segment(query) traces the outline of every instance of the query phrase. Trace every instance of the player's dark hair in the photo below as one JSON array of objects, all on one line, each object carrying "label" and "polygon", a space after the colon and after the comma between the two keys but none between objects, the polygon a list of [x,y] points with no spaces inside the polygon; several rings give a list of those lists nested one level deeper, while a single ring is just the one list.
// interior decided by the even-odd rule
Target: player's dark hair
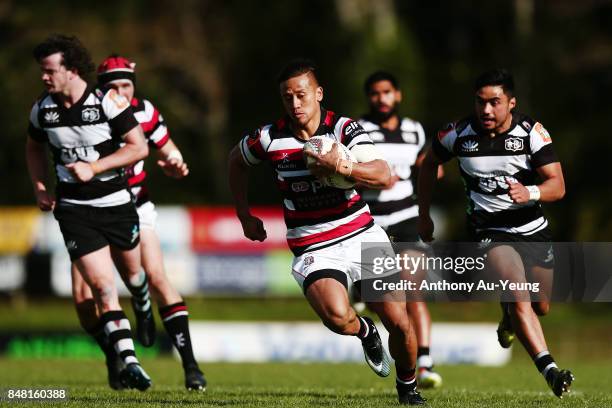
[{"label": "player's dark hair", "polygon": [[303,74],[310,73],[312,74],[318,85],[320,82],[317,73],[317,66],[312,60],[303,58],[298,58],[300,59],[295,59],[286,64],[283,68],[279,73],[277,77],[277,81],[279,84],[289,79]]},{"label": "player's dark hair", "polygon": [[476,78],[474,85],[474,90],[476,91],[486,86],[501,86],[507,96],[510,97],[514,96],[514,79],[512,75],[508,70],[502,68],[498,68],[483,73]]},{"label": "player's dark hair", "polygon": [[58,34],[53,34],[44,41],[35,47],[33,53],[34,58],[40,63],[45,58],[58,52],[62,54],[62,64],[69,70],[75,70],[81,77],[85,77],[94,71],[95,66],[88,51],[76,36],[69,36]]},{"label": "player's dark hair", "polygon": [[393,86],[397,90],[399,90],[399,82],[395,76],[387,71],[379,70],[369,75],[366,79],[364,83],[364,91],[366,95],[368,95],[372,86],[376,83],[383,81],[389,81]]}]

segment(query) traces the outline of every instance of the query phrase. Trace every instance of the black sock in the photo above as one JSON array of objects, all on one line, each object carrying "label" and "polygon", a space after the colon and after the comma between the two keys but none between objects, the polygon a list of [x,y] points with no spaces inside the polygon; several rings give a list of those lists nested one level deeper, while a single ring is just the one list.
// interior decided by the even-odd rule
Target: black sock
[{"label": "black sock", "polygon": [[557,368],[555,361],[548,351],[546,350],[537,354],[533,359],[534,362],[539,372],[544,376],[546,380],[548,380],[547,376],[551,371],[552,368]]},{"label": "black sock", "polygon": [[395,365],[396,369],[396,386],[398,387],[410,389],[416,389],[416,378],[415,374],[416,370],[415,368],[409,369],[400,366],[396,363]]},{"label": "black sock", "polygon": [[106,335],[104,331],[104,325],[101,319],[92,327],[88,328],[84,328],[89,335],[93,337],[96,342],[101,350],[105,355],[107,360],[112,356],[108,353],[113,349],[109,345],[108,337]]},{"label": "black sock", "polygon": [[181,357],[184,368],[197,366],[192,347],[189,330],[188,315],[186,304],[182,302],[177,303],[159,308],[159,313],[165,328],[171,340]]},{"label": "black sock", "polygon": [[120,311],[110,311],[103,314],[100,318],[104,328],[104,332],[108,338],[109,343],[109,347],[113,347],[114,351],[118,354],[126,365],[132,363],[138,363],[138,359],[136,358],[129,321],[123,311],[119,310]]},{"label": "black sock", "polygon": [[370,326],[368,322],[363,318],[357,314],[357,318],[360,324],[359,332],[355,335],[360,339],[365,339],[371,332]]},{"label": "black sock", "polygon": [[125,283],[133,298],[136,311],[141,312],[146,312],[151,309],[151,304],[147,277],[144,271],[140,271],[141,275],[139,275],[140,283],[136,285],[129,281]]}]

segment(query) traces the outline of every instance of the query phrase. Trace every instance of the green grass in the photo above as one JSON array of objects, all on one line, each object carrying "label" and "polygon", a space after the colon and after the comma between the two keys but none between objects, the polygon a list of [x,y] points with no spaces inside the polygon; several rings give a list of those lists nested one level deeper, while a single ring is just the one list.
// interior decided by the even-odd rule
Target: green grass
[{"label": "green grass", "polygon": [[[379,379],[363,364],[208,364],[204,366],[210,388],[204,393],[189,393],[183,390],[181,369],[176,361],[165,358],[156,360],[144,359],[143,364],[154,380],[154,387],[147,392],[129,391],[115,392],[106,387],[104,370],[102,361],[38,360],[0,360],[0,387],[60,387],[69,389],[69,400],[44,406],[91,407],[141,406],[154,407],[321,407],[374,407],[397,406],[393,378]],[[612,406],[612,376],[610,368],[612,361],[576,361],[569,365],[576,376],[573,392],[561,401],[553,396],[531,363],[519,356],[508,367],[490,368],[470,366],[443,366],[438,368],[446,383],[441,389],[422,392],[432,407],[541,407]],[[42,406],[38,401],[11,406]]]}]

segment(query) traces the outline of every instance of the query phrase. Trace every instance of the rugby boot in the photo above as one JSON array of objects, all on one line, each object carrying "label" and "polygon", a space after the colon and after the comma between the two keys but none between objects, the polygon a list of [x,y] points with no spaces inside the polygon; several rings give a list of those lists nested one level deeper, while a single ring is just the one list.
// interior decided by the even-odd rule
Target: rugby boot
[{"label": "rugby boot", "polygon": [[137,363],[130,363],[121,371],[120,376],[121,382],[125,388],[136,389],[142,391],[146,390],[153,384],[150,378],[141,366]]},{"label": "rugby boot", "polygon": [[368,335],[361,340],[366,362],[377,375],[381,377],[387,377],[390,372],[390,358],[382,343],[380,336],[372,320],[367,317],[363,316],[360,318],[368,324]]},{"label": "rugby boot", "polygon": [[571,384],[574,380],[574,376],[569,370],[559,369],[556,367],[552,367],[549,371],[546,376],[547,383],[553,392],[556,397],[563,398],[564,393],[569,393]]},{"label": "rugby boot", "polygon": [[423,398],[414,386],[407,385],[396,383],[396,387],[398,394],[398,398],[399,404],[404,405],[426,405],[426,399]]},{"label": "rugby boot", "polygon": [[126,387],[122,384],[120,375],[123,368],[124,364],[121,358],[112,349],[106,356],[106,363],[108,378],[108,382],[110,387],[115,390],[122,390]]},{"label": "rugby boot", "polygon": [[432,367],[427,368],[425,367],[418,368],[417,381],[420,388],[437,388],[441,386],[443,381],[441,375],[434,371]]},{"label": "rugby boot", "polygon": [[503,315],[497,329],[497,333],[498,341],[501,347],[506,348],[510,348],[515,338],[515,333],[512,326],[509,313],[507,304],[502,303],[501,306]]},{"label": "rugby boot", "polygon": [[185,386],[187,390],[192,391],[206,391],[207,382],[202,371],[196,366],[185,367]]}]

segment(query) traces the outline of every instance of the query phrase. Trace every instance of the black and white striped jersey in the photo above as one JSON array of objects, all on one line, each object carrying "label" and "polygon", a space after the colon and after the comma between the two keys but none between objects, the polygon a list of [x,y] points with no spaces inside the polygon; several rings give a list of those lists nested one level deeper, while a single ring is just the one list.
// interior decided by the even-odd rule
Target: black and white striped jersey
[{"label": "black and white striped jersey", "polygon": [[88,86],[80,100],[68,109],[52,95],[46,93],[33,105],[30,115],[28,134],[36,141],[40,143],[48,142],[53,157],[57,178],[56,193],[58,201],[78,205],[87,205],[101,207],[121,205],[131,201],[131,196],[127,189],[127,182],[124,169],[114,169],[98,174],[90,181],[85,183],[78,182],[64,165],[79,161],[92,162],[115,152],[119,147],[124,135],[138,125],[128,101],[111,88],[103,90]]},{"label": "black and white striped jersey", "polygon": [[388,162],[392,172],[400,178],[390,190],[366,190],[362,192],[363,199],[367,202],[376,223],[385,228],[418,215],[418,210],[413,173],[416,160],[426,143],[424,130],[420,123],[408,118],[403,118],[398,128],[394,132],[383,128],[366,116],[362,118],[359,122]]},{"label": "black and white striped jersey", "polygon": [[487,132],[481,130],[475,117],[470,117],[450,125],[444,130],[440,132],[433,142],[433,151],[443,162],[457,156],[468,199],[468,221],[471,228],[476,231],[485,230],[497,230],[515,234],[530,235],[547,228],[548,223],[538,202],[531,201],[524,204],[515,204],[507,193],[509,186],[507,181],[518,182],[524,185],[536,185],[537,168],[558,161],[554,152],[550,135],[541,124],[526,116],[518,113],[514,113],[510,130],[491,138]]}]

